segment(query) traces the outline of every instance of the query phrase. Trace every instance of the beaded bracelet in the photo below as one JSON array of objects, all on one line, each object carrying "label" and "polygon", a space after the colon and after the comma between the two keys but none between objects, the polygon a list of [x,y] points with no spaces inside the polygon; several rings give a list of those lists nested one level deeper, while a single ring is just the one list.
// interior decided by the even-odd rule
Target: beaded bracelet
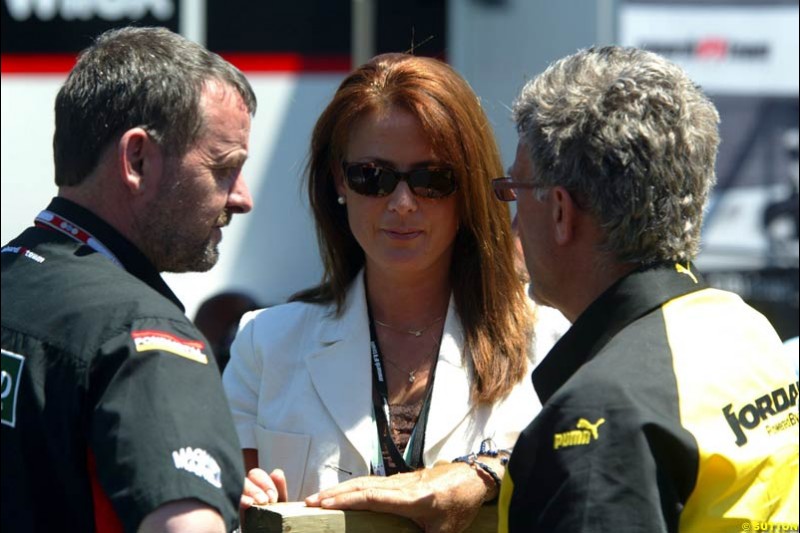
[{"label": "beaded bracelet", "polygon": [[492,480],[499,489],[502,481],[493,468],[482,461],[478,461],[478,456],[472,453],[461,457],[457,457],[452,461],[455,463],[466,463],[471,466],[475,465],[476,466],[491,476]]},{"label": "beaded bracelet", "polygon": [[496,457],[500,456],[501,465],[505,466],[508,464],[511,454],[511,450],[503,449],[498,449],[491,438],[487,438],[482,441],[480,445],[479,450],[475,455],[480,456]]},{"label": "beaded bracelet", "polygon": [[501,484],[501,479],[495,471],[487,464],[478,460],[477,456],[473,452],[468,455],[460,457],[453,460],[453,462],[463,462],[471,466],[475,466],[486,472],[492,479],[497,487],[500,488]]},{"label": "beaded bracelet", "polygon": [[489,475],[499,489],[502,481],[498,474],[487,464],[477,459],[481,456],[485,456],[495,458],[500,457],[500,464],[505,467],[509,462],[511,451],[504,449],[498,449],[491,438],[486,438],[481,442],[477,453],[472,452],[467,455],[456,458],[451,462],[463,462],[471,466],[473,465],[481,469]]}]

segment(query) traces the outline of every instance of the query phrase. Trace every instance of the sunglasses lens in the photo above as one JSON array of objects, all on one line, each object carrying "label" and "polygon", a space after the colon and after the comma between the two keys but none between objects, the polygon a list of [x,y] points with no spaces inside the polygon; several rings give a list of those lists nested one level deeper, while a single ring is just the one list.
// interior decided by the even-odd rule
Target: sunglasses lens
[{"label": "sunglasses lens", "polygon": [[513,190],[509,189],[503,190],[495,189],[495,194],[498,199],[505,202],[510,202],[516,200],[516,195]]},{"label": "sunglasses lens", "polygon": [[398,178],[393,171],[383,168],[378,168],[375,173],[376,177],[375,180],[377,184],[377,196],[384,196],[392,193],[395,189],[399,182]]},{"label": "sunglasses lens", "polygon": [[500,201],[508,202],[516,200],[516,193],[512,187],[511,189],[511,180],[508,178],[500,178],[493,180],[493,189],[496,196]]},{"label": "sunglasses lens", "polygon": [[422,169],[411,172],[408,182],[410,187],[415,195],[426,198],[440,198],[445,197],[451,194],[455,191],[455,182],[452,171],[447,169]]},{"label": "sunglasses lens", "polygon": [[370,165],[353,164],[345,166],[345,176],[348,186],[356,193],[368,196],[383,196],[390,193],[396,185],[396,178],[393,185],[390,190],[386,190],[388,180],[385,176],[384,169]]},{"label": "sunglasses lens", "polygon": [[390,169],[367,164],[349,164],[344,167],[347,184],[356,193],[368,196],[386,196],[394,191],[401,178],[407,177],[408,186],[416,196],[427,198],[441,198],[452,194],[456,189],[456,184],[451,169],[421,169],[413,171],[407,175],[398,173]]}]

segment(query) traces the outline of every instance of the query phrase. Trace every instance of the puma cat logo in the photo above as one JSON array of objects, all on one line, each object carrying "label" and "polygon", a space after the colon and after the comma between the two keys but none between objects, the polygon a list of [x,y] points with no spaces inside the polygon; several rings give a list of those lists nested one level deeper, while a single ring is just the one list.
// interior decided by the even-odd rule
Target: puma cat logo
[{"label": "puma cat logo", "polygon": [[590,431],[595,440],[599,439],[598,438],[598,430],[597,428],[605,422],[605,418],[601,418],[594,424],[593,424],[584,418],[580,418],[576,426],[579,429],[586,429]]},{"label": "puma cat logo", "polygon": [[576,425],[576,429],[554,435],[554,449],[576,446],[584,446],[589,444],[594,440],[599,440],[599,426],[606,422],[604,418],[600,418],[594,424],[584,418],[580,418]]}]

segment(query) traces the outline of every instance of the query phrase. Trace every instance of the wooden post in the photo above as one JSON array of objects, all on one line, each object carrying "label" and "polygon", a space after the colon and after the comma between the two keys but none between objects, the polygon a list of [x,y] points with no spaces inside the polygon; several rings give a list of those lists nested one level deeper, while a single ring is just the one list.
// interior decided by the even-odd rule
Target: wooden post
[{"label": "wooden post", "polygon": [[[412,521],[396,515],[363,511],[339,511],[308,507],[301,502],[291,502],[260,506],[254,506],[246,511],[241,533],[397,533],[418,533],[422,530]],[[472,524],[466,529],[464,533],[490,533],[497,531],[497,505],[487,505],[482,507]]]}]

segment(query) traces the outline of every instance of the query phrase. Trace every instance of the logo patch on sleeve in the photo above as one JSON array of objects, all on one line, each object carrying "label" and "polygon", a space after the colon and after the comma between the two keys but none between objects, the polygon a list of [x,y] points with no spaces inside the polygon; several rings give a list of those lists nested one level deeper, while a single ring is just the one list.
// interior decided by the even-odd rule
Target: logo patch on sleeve
[{"label": "logo patch on sleeve", "polygon": [[202,351],[205,347],[204,343],[200,341],[182,339],[172,334],[166,332],[154,330],[140,330],[131,332],[131,336],[134,342],[137,352],[152,351],[164,351],[204,364],[208,364],[208,356]]},{"label": "logo patch on sleeve", "polygon": [[172,456],[175,468],[185,470],[200,477],[215,487],[222,488],[221,477],[221,469],[215,459],[207,452],[200,448],[184,447],[172,452]]},{"label": "logo patch on sleeve", "polygon": [[605,422],[605,418],[600,418],[593,423],[584,418],[580,418],[577,422],[576,429],[560,433],[556,433],[554,437],[554,442],[553,449],[576,446],[584,446],[588,445],[594,440],[598,440],[600,436],[599,433],[599,427]]},{"label": "logo patch on sleeve", "polygon": [[12,253],[19,254],[38,263],[43,263],[45,260],[45,258],[35,253],[24,247],[20,247],[4,246],[0,252],[5,253]]},{"label": "logo patch on sleeve", "polygon": [[15,427],[17,406],[17,399],[22,371],[25,361],[25,357],[21,355],[3,349],[1,358],[2,378],[1,382],[2,392],[2,423],[11,427]]}]

